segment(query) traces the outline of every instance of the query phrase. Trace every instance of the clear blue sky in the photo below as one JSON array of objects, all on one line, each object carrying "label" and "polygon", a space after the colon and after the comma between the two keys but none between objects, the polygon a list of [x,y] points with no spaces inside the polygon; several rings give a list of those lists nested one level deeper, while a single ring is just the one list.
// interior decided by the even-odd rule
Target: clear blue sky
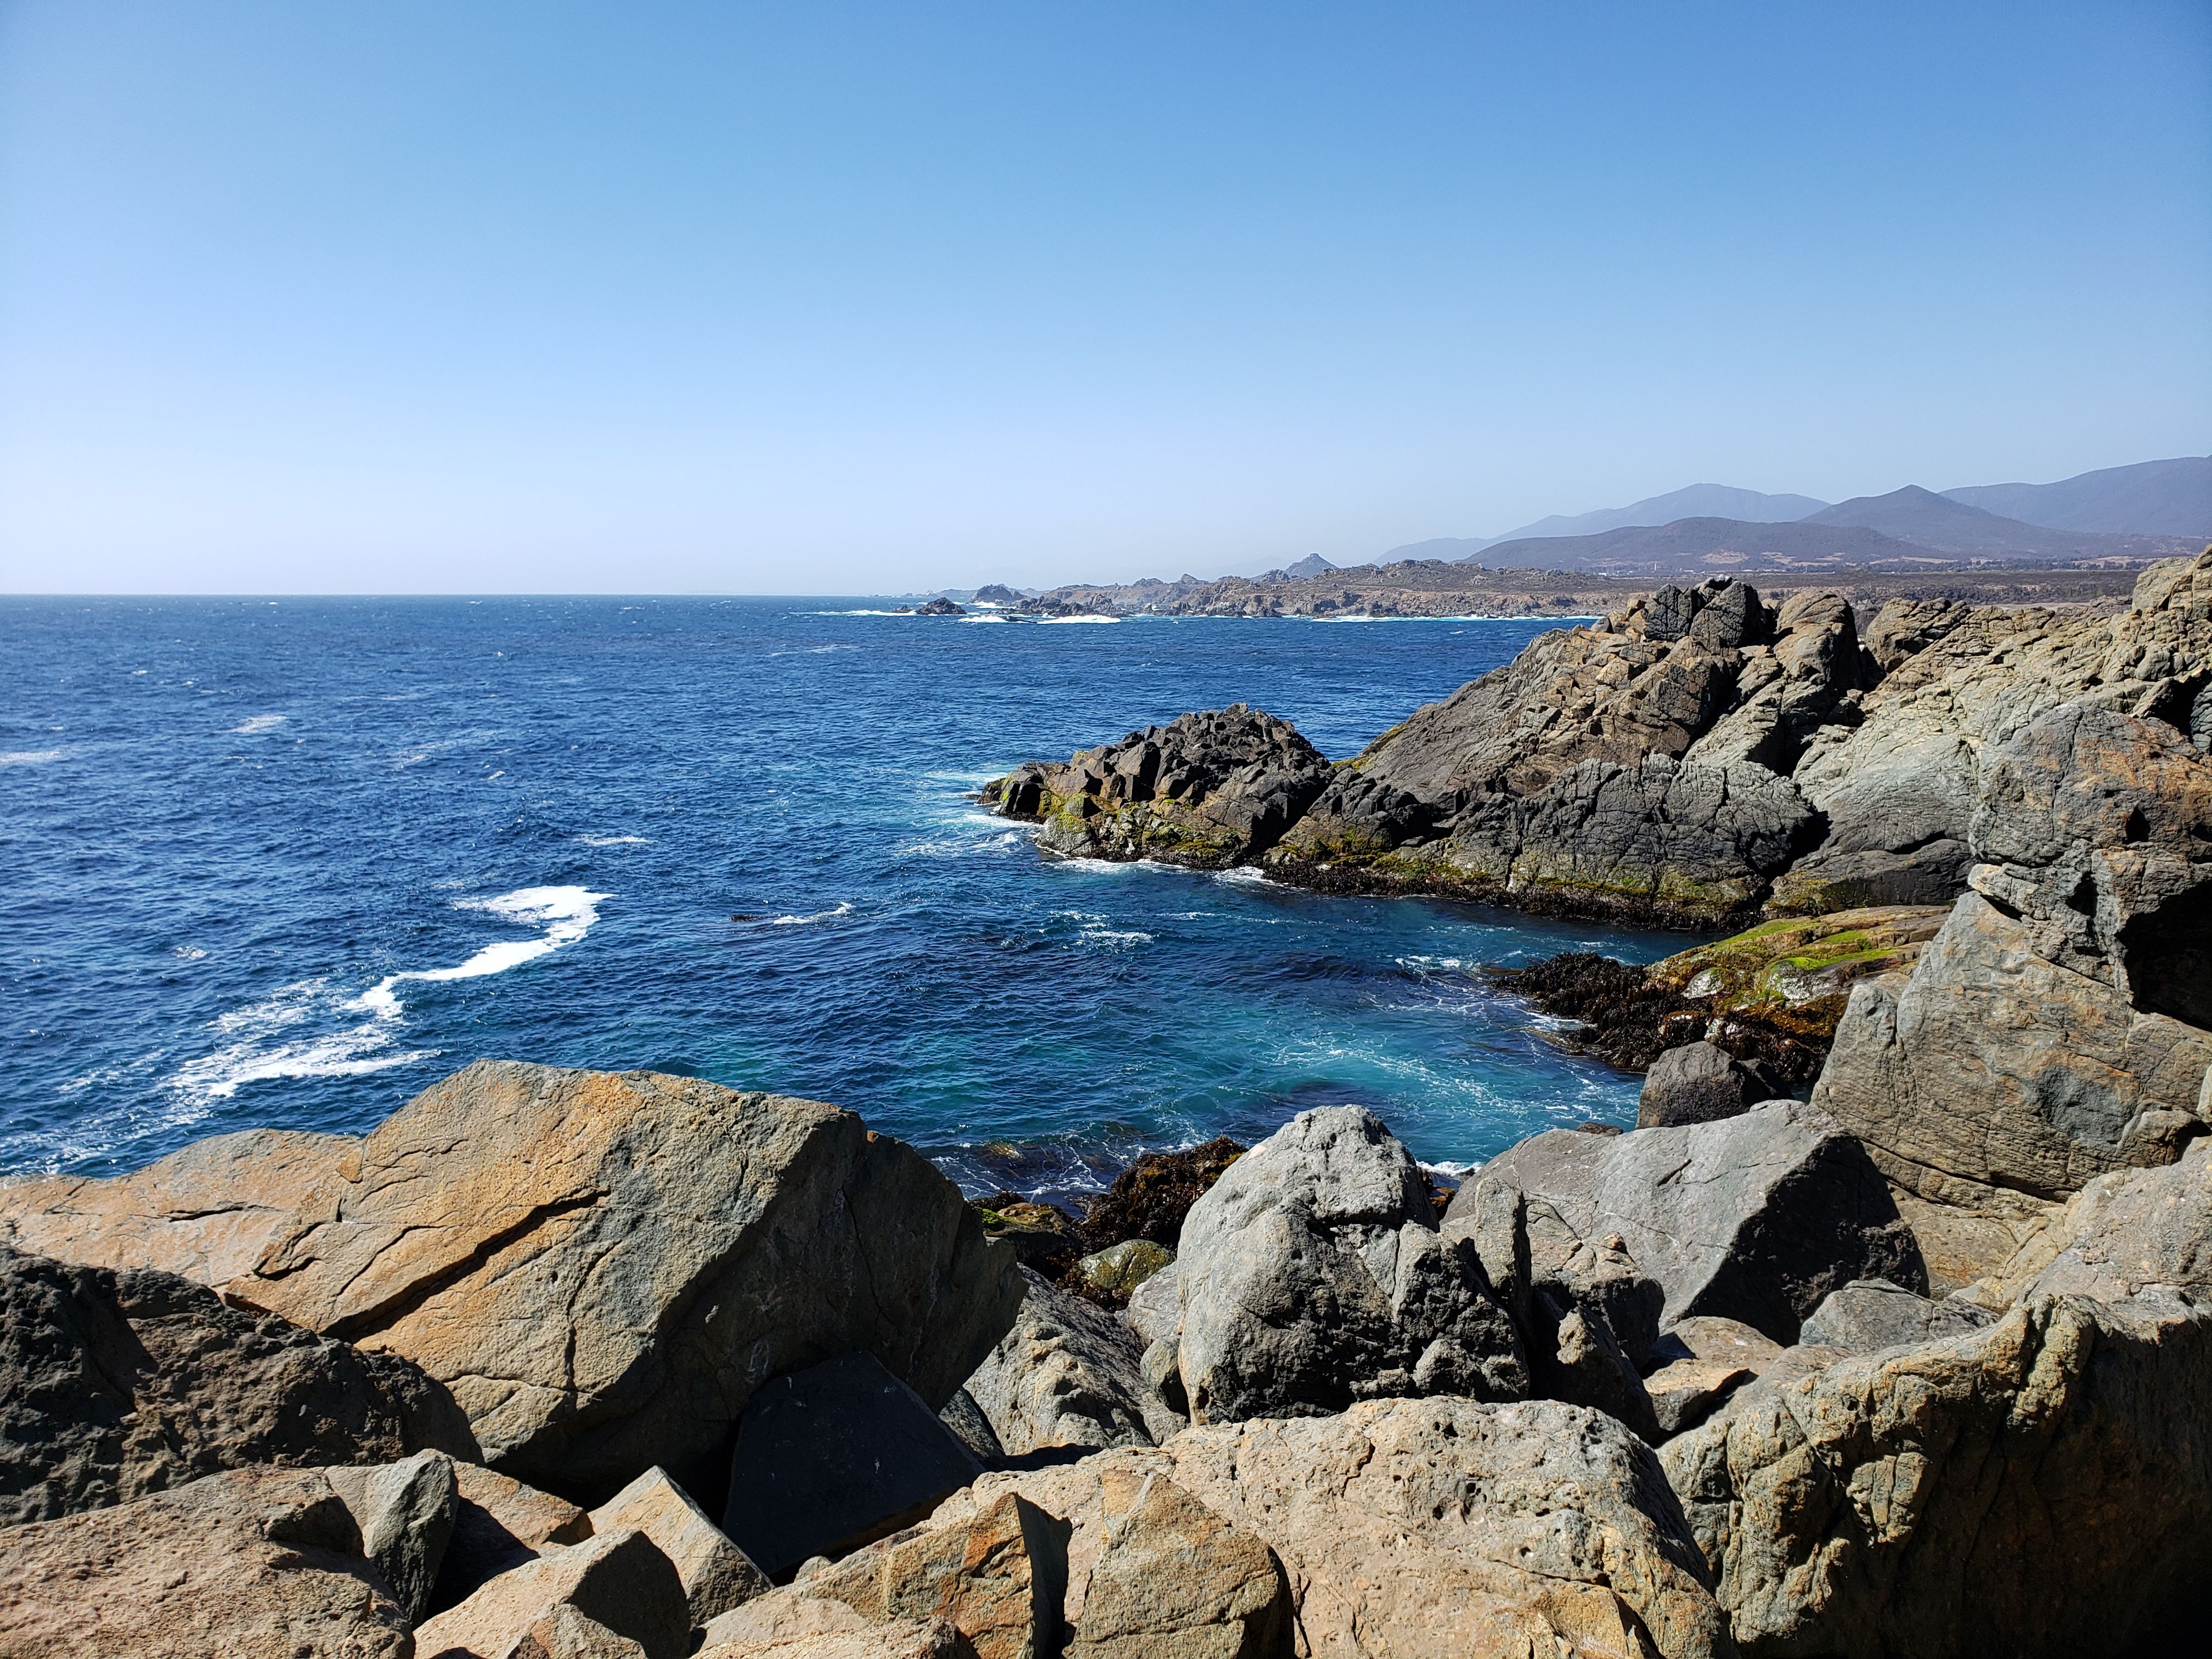
[{"label": "clear blue sky", "polygon": [[1426,536],[1479,535],[1705,480],[1826,496],[2026,479],[2212,448],[2212,4],[1619,5],[1032,3],[987,6],[19,1],[0,5],[0,588],[107,592],[874,591],[1254,568],[1317,550],[1342,563]]}]

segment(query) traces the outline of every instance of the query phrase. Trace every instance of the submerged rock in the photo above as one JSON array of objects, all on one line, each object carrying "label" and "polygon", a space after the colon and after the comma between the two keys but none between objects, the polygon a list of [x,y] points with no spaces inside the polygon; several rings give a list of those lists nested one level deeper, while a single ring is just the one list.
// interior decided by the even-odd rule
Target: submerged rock
[{"label": "submerged rock", "polygon": [[1512,1321],[1494,1298],[1473,1243],[1440,1237],[1422,1174],[1405,1148],[1364,1108],[1340,1107],[1308,1110],[1237,1160],[1189,1212],[1176,1267],[1182,1304],[1178,1374],[1196,1421],[1340,1411],[1354,1399],[1395,1394],[1455,1393],[1490,1399],[1519,1397],[1528,1390],[1527,1367]]},{"label": "submerged rock", "polygon": [[1042,820],[1040,844],[1060,854],[1129,860],[1147,857],[1209,869],[1247,862],[1272,846],[1326,783],[1329,763],[1290,725],[1240,702],[1222,710],[1186,714],[1168,724],[1131,733],[1118,743],[1079,752],[1062,766],[1032,762],[986,787],[982,795],[1007,816]]},{"label": "submerged rock", "polygon": [[466,1421],[444,1387],[405,1358],[319,1336],[279,1316],[229,1307],[207,1287],[158,1269],[76,1267],[0,1247],[0,1526],[131,1501],[231,1468],[384,1462],[428,1447],[467,1458],[477,1455]]},{"label": "submerged rock", "polygon": [[709,1491],[720,1479],[712,1463],[758,1378],[855,1349],[879,1353],[933,1404],[942,1404],[1004,1332],[1022,1292],[1012,1255],[991,1245],[956,1188],[919,1155],[836,1108],[651,1073],[606,1073],[484,1060],[434,1085],[364,1139],[267,1132],[213,1138],[114,1181],[47,1180],[0,1187],[0,1224],[21,1246],[99,1262],[154,1261],[331,1336],[405,1355],[453,1390],[488,1462],[517,1476],[598,1500],[656,1463]]}]

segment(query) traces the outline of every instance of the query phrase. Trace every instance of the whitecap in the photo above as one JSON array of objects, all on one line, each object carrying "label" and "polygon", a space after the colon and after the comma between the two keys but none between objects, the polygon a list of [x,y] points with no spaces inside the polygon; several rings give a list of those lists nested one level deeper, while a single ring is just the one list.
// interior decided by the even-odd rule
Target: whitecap
[{"label": "whitecap", "polygon": [[0,752],[0,767],[34,764],[52,762],[64,758],[70,751],[65,749],[58,748],[40,750]]},{"label": "whitecap", "polygon": [[1155,936],[1146,931],[1129,929],[1116,930],[1093,925],[1082,929],[1079,937],[1088,943],[1122,948],[1135,945],[1152,943]]},{"label": "whitecap", "polygon": [[279,713],[251,716],[230,730],[231,734],[252,735],[269,732],[285,723],[288,717]]},{"label": "whitecap", "polygon": [[1282,884],[1273,881],[1255,866],[1238,866],[1210,872],[1215,880],[1235,885],[1263,885],[1274,886]]},{"label": "whitecap", "polygon": [[1006,617],[994,614],[966,615],[963,620],[969,623],[1003,623],[1010,620]]},{"label": "whitecap", "polygon": [[649,838],[634,835],[580,835],[574,838],[582,844],[593,847],[649,844]]},{"label": "whitecap", "polygon": [[805,925],[843,916],[851,913],[854,906],[849,902],[841,902],[834,908],[808,915],[786,915],[771,919],[770,925],[781,926]]},{"label": "whitecap", "polygon": [[1041,617],[1036,620],[1040,625],[1081,624],[1103,624],[1117,623],[1123,619],[1118,617],[1102,615],[1079,615],[1071,617]]},{"label": "whitecap", "polygon": [[204,959],[208,954],[205,950],[187,945],[181,945],[173,948],[172,954],[183,961],[196,961]]}]

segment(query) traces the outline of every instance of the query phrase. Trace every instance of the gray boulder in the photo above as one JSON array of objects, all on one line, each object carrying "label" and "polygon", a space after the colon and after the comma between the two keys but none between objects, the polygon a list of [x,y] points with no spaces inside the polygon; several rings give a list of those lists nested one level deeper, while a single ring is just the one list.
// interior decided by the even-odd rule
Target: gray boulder
[{"label": "gray boulder", "polygon": [[1990,1322],[1991,1315],[1973,1304],[1954,1297],[1932,1301],[1881,1279],[1855,1281],[1830,1294],[1802,1324],[1800,1343],[1839,1347],[1856,1354],[1939,1340],[1974,1331]]},{"label": "gray boulder", "polygon": [[1948,635],[1972,616],[1971,607],[1949,599],[1900,598],[1887,600],[1866,628],[1863,642],[1881,671],[1886,674],[1897,669],[1908,659]]},{"label": "gray boulder", "polygon": [[1129,1326],[1113,1313],[1059,1289],[1024,1268],[1028,1291],[1011,1329],[967,1382],[965,1390],[981,1410],[1005,1455],[1018,1457],[1046,1447],[1147,1445],[1182,1426],[1142,1379],[1143,1346]]},{"label": "gray boulder", "polygon": [[1758,1062],[1743,1062],[1711,1042],[1701,1040],[1664,1050],[1650,1065],[1638,1100],[1638,1128],[1677,1127],[1735,1117],[1753,1106],[1785,1094]]},{"label": "gray boulder", "polygon": [[204,1286],[155,1269],[77,1267],[0,1247],[0,1525],[46,1518],[131,1500],[231,1468],[384,1462],[428,1447],[470,1458],[477,1451],[465,1420],[443,1387],[404,1358],[319,1336],[278,1316],[229,1308]]},{"label": "gray boulder", "polygon": [[1801,1322],[1832,1291],[1855,1279],[1885,1277],[1911,1286],[1927,1282],[1917,1248],[1878,1172],[1857,1142],[1826,1114],[1802,1102],[1778,1100],[1724,1121],[1602,1137],[1553,1130],[1523,1141],[1483,1167],[1483,1181],[1461,1191],[1447,1217],[1448,1236],[1476,1221],[1474,1192],[1494,1180],[1549,1203],[1578,1239],[1620,1238],[1638,1270],[1663,1287],[1665,1321],[1708,1315],[1738,1319],[1783,1343],[1796,1340]]},{"label": "gray boulder", "polygon": [[1043,821],[1039,844],[1066,855],[1124,859],[1148,857],[1213,869],[1243,862],[1270,848],[1320,792],[1330,775],[1328,761],[1287,723],[1239,702],[1222,710],[1190,714],[1096,749],[1080,751],[1062,766],[1031,762],[985,787],[984,798],[1007,816]]},{"label": "gray boulder", "polygon": [[1171,1262],[1139,1285],[1121,1312],[1122,1317],[1144,1346],[1178,1335],[1182,1319],[1182,1299],[1178,1264]]},{"label": "gray boulder", "polygon": [[1340,1411],[1354,1399],[1443,1393],[1492,1399],[1522,1397],[1528,1389],[1528,1369],[1512,1321],[1493,1296],[1473,1242],[1442,1238],[1418,1165],[1382,1123],[1364,1108],[1310,1109],[1243,1156],[1193,1207],[1184,1224],[1177,1266],[1182,1302],[1178,1372],[1195,1422]]},{"label": "gray boulder", "polygon": [[354,1516],[362,1538],[362,1552],[375,1563],[387,1586],[411,1619],[420,1620],[428,1611],[458,1516],[459,1489],[454,1462],[443,1453],[430,1450],[386,1466],[332,1468],[323,1472]]},{"label": "gray boulder", "polygon": [[757,1393],[740,1420],[732,1459],[723,1532],[769,1577],[780,1579],[811,1557],[840,1555],[915,1522],[981,1471],[966,1447],[915,1393],[868,1352],[855,1352],[769,1382]]}]

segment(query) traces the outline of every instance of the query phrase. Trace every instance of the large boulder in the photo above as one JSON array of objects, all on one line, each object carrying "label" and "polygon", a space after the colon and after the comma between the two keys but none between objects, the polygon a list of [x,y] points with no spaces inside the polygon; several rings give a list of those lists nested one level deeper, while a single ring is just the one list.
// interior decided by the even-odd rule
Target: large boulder
[{"label": "large boulder", "polygon": [[459,1495],[455,1462],[441,1452],[427,1451],[386,1466],[335,1466],[322,1472],[353,1516],[361,1537],[361,1553],[374,1562],[389,1589],[411,1619],[422,1619],[428,1611],[458,1517]]},{"label": "large boulder", "polygon": [[2201,556],[2152,565],[2137,581],[2131,609],[2115,617],[2080,611],[1978,609],[1965,618],[1948,617],[1864,696],[1857,723],[1830,725],[1813,740],[1791,779],[1828,826],[1823,843],[1775,884],[1774,905],[1814,912],[1876,904],[1945,902],[1962,890],[1971,863],[1967,836],[1982,793],[1984,766],[2018,732],[2059,703],[2085,700],[2121,713],[2162,720],[2192,735],[2193,712],[2212,661],[2212,550]]},{"label": "large boulder", "polygon": [[651,1073],[605,1073],[483,1060],[434,1085],[364,1139],[258,1132],[201,1141],[134,1175],[107,1181],[57,1179],[0,1186],[0,1237],[65,1260],[162,1266],[331,1337],[406,1356],[447,1386],[466,1413],[486,1462],[530,1482],[599,1501],[653,1464],[711,1491],[726,1437],[760,1379],[854,1350],[874,1352],[934,1406],[943,1404],[1006,1330],[1022,1292],[1012,1254],[990,1245],[957,1188],[915,1152],[833,1107]]},{"label": "large boulder", "polygon": [[444,1388],[406,1359],[319,1335],[278,1316],[228,1307],[207,1287],[155,1269],[76,1267],[0,1247],[0,1526],[133,1500],[230,1468],[383,1462],[428,1447],[471,1458],[477,1452],[465,1420]]},{"label": "large boulder", "polygon": [[1063,855],[1127,859],[1148,857],[1211,869],[1243,862],[1266,851],[1303,812],[1328,779],[1328,763],[1288,723],[1239,702],[1222,710],[1190,714],[1075,756],[1064,765],[1030,763],[985,787],[984,797],[1008,816],[1043,820],[1040,844]]},{"label": "large boulder", "polygon": [[1787,1091],[1755,1060],[1745,1063],[1712,1042],[1701,1039],[1665,1050],[1652,1062],[1639,1096],[1638,1125],[1639,1128],[1680,1127],[1732,1117]]},{"label": "large boulder", "polygon": [[690,1651],[692,1626],[684,1590],[676,1569],[642,1532],[620,1529],[556,1549],[489,1581],[464,1601],[424,1622],[416,1632],[417,1652],[429,1659],[458,1652],[475,1659],[507,1659],[539,1622],[564,1607],[642,1649],[646,1659],[681,1659]]},{"label": "large boulder", "polygon": [[1800,1344],[1833,1346],[1855,1353],[1868,1353],[1891,1347],[1916,1346],[1966,1334],[1991,1323],[1991,1316],[1976,1304],[1956,1295],[1932,1300],[1882,1279],[1856,1280],[1831,1293],[1802,1324]]},{"label": "large boulder", "polygon": [[869,1354],[860,1352],[772,1381],[757,1392],[740,1421],[730,1465],[723,1531],[770,1577],[781,1577],[813,1556],[843,1554],[915,1522],[975,1477],[980,1468],[969,1449],[915,1392]]},{"label": "large boulder", "polygon": [[1825,1112],[1796,1101],[1777,1101],[1724,1121],[1677,1128],[1642,1129],[1610,1138],[1553,1130],[1521,1142],[1483,1167],[1483,1180],[1462,1188],[1447,1215],[1447,1237],[1473,1231],[1479,1219],[1480,1190],[1495,1182],[1553,1206],[1578,1239],[1619,1238],[1637,1269],[1662,1286],[1666,1322],[1705,1314],[1740,1320],[1784,1344],[1796,1340],[1800,1322],[1832,1291],[1855,1279],[1885,1277],[1913,1288],[1926,1284],[1918,1250],[1880,1174],[1856,1141]]},{"label": "large boulder", "polygon": [[1473,1243],[1443,1238],[1419,1166],[1382,1124],[1362,1107],[1308,1110],[1237,1160],[1188,1212],[1176,1267],[1182,1308],[1178,1374],[1195,1421],[1340,1411],[1355,1398],[1436,1393],[1510,1399],[1527,1393],[1527,1369],[1512,1321],[1494,1298]]},{"label": "large boulder", "polygon": [[1671,1441],[1660,1455],[1713,1570],[1737,1644],[1746,1655],[1954,1656],[2117,1656],[2171,1624],[2194,1627],[2203,1575],[2203,1540],[2212,1528],[2212,1442],[2202,1431],[2203,1401],[2212,1397],[2212,1325],[2180,1298],[2149,1295],[2118,1304],[2039,1294],[1984,1329],[1922,1346],[1840,1359],[1780,1390],[1747,1389],[1712,1419]]},{"label": "large boulder", "polygon": [[660,1468],[650,1469],[590,1514],[593,1535],[630,1530],[642,1533],[676,1569],[695,1626],[702,1626],[719,1615],[769,1589],[768,1577]]},{"label": "large boulder", "polygon": [[295,1659],[302,1652],[368,1659],[404,1659],[419,1648],[410,1639],[408,1615],[364,1553],[357,1523],[338,1493],[319,1471],[256,1468],[216,1474],[134,1501],[17,1527],[0,1535],[0,1649],[13,1659],[117,1659],[118,1656],[161,1656],[162,1659]]},{"label": "large boulder", "polygon": [[1127,1324],[1112,1313],[1058,1288],[1024,1269],[1029,1289],[1013,1324],[964,1386],[987,1419],[1002,1455],[1018,1457],[1048,1447],[1148,1445],[1182,1426],[1142,1379],[1143,1344]]}]

